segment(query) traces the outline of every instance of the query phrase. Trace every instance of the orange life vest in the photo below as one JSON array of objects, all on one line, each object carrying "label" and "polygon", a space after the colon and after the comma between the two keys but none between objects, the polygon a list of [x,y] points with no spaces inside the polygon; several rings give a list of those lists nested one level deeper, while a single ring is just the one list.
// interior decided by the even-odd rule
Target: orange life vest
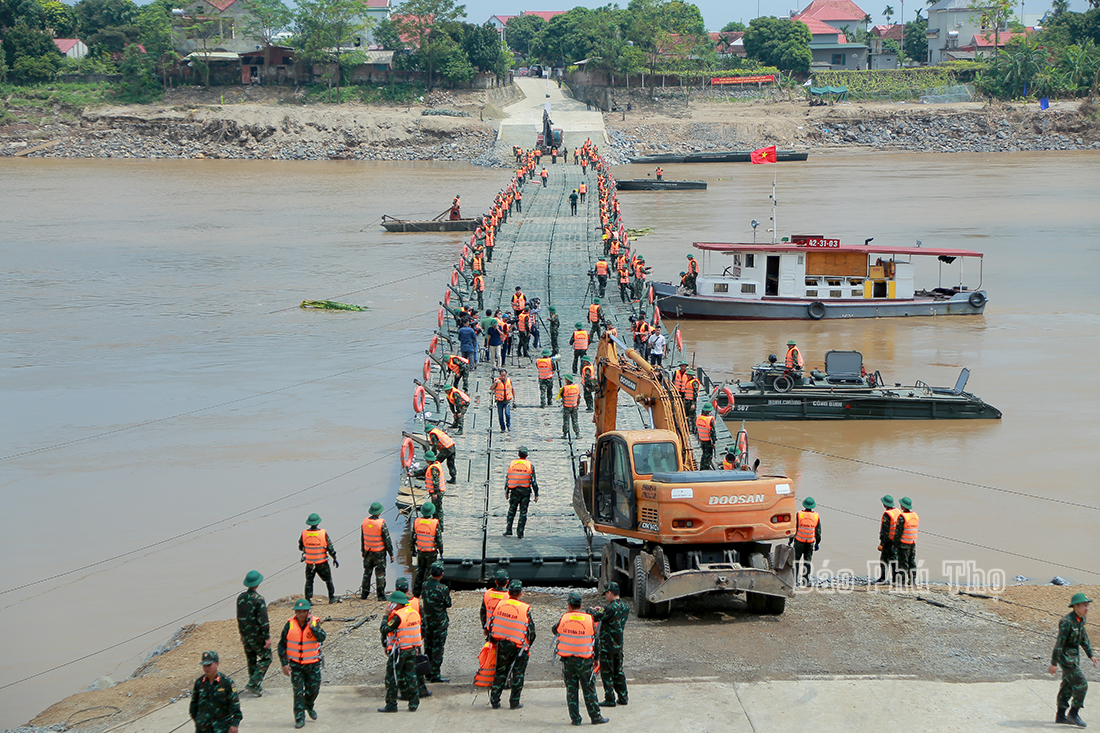
[{"label": "orange life vest", "polygon": [[529,604],[509,597],[500,601],[494,609],[489,628],[491,638],[498,640],[508,640],[522,648],[526,648],[528,643],[527,632],[529,621]]},{"label": "orange life vest", "polygon": [[594,323],[599,322],[599,310],[600,306],[594,303],[589,305],[588,312],[588,318],[589,322]]},{"label": "orange life vest", "polygon": [[526,306],[526,298],[524,294],[520,293],[516,293],[512,296],[511,303],[513,310],[520,311]]},{"label": "orange life vest", "polygon": [[535,360],[539,380],[552,379],[553,375],[553,360],[549,357],[541,357]]},{"label": "orange life vest", "polygon": [[815,531],[819,521],[819,515],[813,511],[802,510],[797,513],[797,530],[794,540],[805,543],[814,543],[816,536]]},{"label": "orange life vest", "polygon": [[471,401],[469,397],[464,391],[454,388],[447,392],[447,400],[453,407],[457,407],[463,404],[467,404]]},{"label": "orange life vest", "polygon": [[620,284],[625,284],[629,282],[629,272],[626,267],[621,266],[618,270],[619,276],[619,280]]},{"label": "orange life vest", "polygon": [[483,596],[483,601],[486,611],[486,626],[491,619],[497,605],[503,600],[507,599],[509,596],[507,591],[498,589],[494,587],[486,590]]},{"label": "orange life vest", "polygon": [[455,355],[451,355],[446,362],[448,368],[455,374],[460,374],[463,368],[469,365],[469,360],[463,357]]},{"label": "orange life vest", "polygon": [[289,620],[289,628],[287,636],[287,657],[290,662],[306,665],[320,663],[320,643],[311,629],[318,619],[314,616],[310,616],[304,629],[299,625],[297,618],[292,616]]},{"label": "orange life vest", "polygon": [[385,521],[381,517],[375,518],[367,517],[362,524],[363,550],[369,552],[379,552],[385,550],[385,545],[383,539],[382,531],[385,525]]},{"label": "orange life vest", "polygon": [[571,408],[578,406],[581,395],[581,386],[574,384],[567,384],[562,389],[564,407]]},{"label": "orange life vest", "polygon": [[588,332],[582,329],[580,330],[576,330],[573,335],[573,346],[575,351],[587,351],[589,344]]},{"label": "orange life vest", "polygon": [[578,188],[579,193],[584,194],[588,193],[587,192],[587,184],[583,182],[579,184],[579,190]]},{"label": "orange life vest", "polygon": [[521,488],[530,488],[534,471],[533,466],[530,461],[520,458],[511,462],[507,472],[506,486],[508,489]]},{"label": "orange life vest", "polygon": [[918,533],[919,517],[915,512],[910,511],[903,513],[905,523],[903,531],[899,541],[901,544],[912,545],[916,543]]},{"label": "orange life vest", "polygon": [[430,464],[425,471],[425,489],[430,493],[445,491],[445,482],[443,478],[443,468],[441,463],[437,461]]},{"label": "orange life vest", "polygon": [[609,248],[609,253],[613,256],[619,254],[620,250],[620,243],[618,239],[612,239]]},{"label": "orange life vest", "polygon": [[797,347],[790,347],[786,355],[785,363],[786,369],[802,369],[804,366],[804,362],[799,350]]},{"label": "orange life vest", "polygon": [[444,449],[452,447],[455,445],[455,441],[444,432],[438,428],[434,428],[429,431],[429,437],[434,436],[439,446]]},{"label": "orange life vest", "polygon": [[526,333],[528,330],[528,321],[529,317],[526,313],[522,312],[518,316],[517,323],[518,331],[521,333]]},{"label": "orange life vest", "polygon": [[698,275],[698,265],[695,259],[690,259],[688,265],[688,273],[694,275]]},{"label": "orange life vest", "polygon": [[482,260],[480,255],[474,255],[471,260],[471,269],[474,271],[479,271],[484,269]]},{"label": "orange life vest", "polygon": [[595,270],[597,275],[602,276],[608,276],[608,266],[607,262],[603,260],[599,260],[596,264]]},{"label": "orange life vest", "polygon": [[416,547],[418,552],[427,553],[436,552],[436,540],[435,542],[439,519],[420,517],[414,521],[414,531],[416,539]]},{"label": "orange life vest", "polygon": [[701,442],[706,442],[710,441],[712,437],[712,433],[714,417],[706,415],[699,415],[696,420],[696,426],[698,437]]},{"label": "orange life vest", "polygon": [[422,645],[421,624],[421,617],[417,609],[406,606],[397,610],[393,613],[400,619],[400,625],[393,633],[392,644],[402,650],[413,649]]},{"label": "orange life vest", "polygon": [[593,654],[595,635],[595,627],[592,615],[578,611],[570,611],[563,614],[558,624],[557,654],[562,657],[592,658]]},{"label": "orange life vest", "polygon": [[690,378],[685,370],[681,370],[677,369],[673,374],[672,381],[674,388],[686,397],[687,396],[687,392],[686,388],[689,382]]},{"label": "orange life vest", "polygon": [[328,543],[327,534],[324,529],[318,529],[316,530],[306,530],[302,532],[302,544],[304,548],[305,560],[306,564],[321,564],[327,562],[327,547]]},{"label": "orange life vest", "polygon": [[473,289],[477,292],[484,292],[484,277],[478,273],[473,279]]},{"label": "orange life vest", "polygon": [[493,385],[495,401],[500,402],[511,401],[515,398],[510,378],[503,379],[498,378]]},{"label": "orange life vest", "polygon": [[586,382],[590,379],[594,379],[595,375],[595,365],[589,364],[582,367],[581,372],[582,379],[586,381]]},{"label": "orange life vest", "polygon": [[898,521],[898,517],[902,514],[902,509],[895,507],[884,512],[885,515],[889,516],[890,522],[888,533],[888,540],[894,540],[896,536],[896,530]]},{"label": "orange life vest", "polygon": [[491,687],[495,677],[496,653],[496,646],[487,641],[483,646],[478,657],[479,668],[475,676],[474,685],[478,687]]}]

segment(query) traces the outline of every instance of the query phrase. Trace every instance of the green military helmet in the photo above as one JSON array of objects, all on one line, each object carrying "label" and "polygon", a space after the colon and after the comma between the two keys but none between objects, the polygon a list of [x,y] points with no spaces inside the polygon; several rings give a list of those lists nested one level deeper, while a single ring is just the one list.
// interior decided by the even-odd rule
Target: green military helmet
[{"label": "green military helmet", "polygon": [[263,581],[263,576],[257,570],[250,570],[246,575],[244,579],[243,584],[245,587],[252,588],[258,587]]},{"label": "green military helmet", "polygon": [[301,598],[294,603],[293,609],[294,611],[305,610],[311,610],[312,606],[311,602],[305,598]]},{"label": "green military helmet", "polygon": [[370,516],[375,517],[379,516],[383,511],[383,505],[378,502],[373,502],[369,508],[369,512]]},{"label": "green military helmet", "polygon": [[395,590],[389,597],[389,602],[399,605],[408,605],[409,600],[405,593],[400,591]]},{"label": "green military helmet", "polygon": [[736,445],[728,445],[726,451],[726,456],[735,456],[737,451]]},{"label": "green military helmet", "polygon": [[908,497],[902,497],[900,501],[901,507],[906,510],[912,510],[912,500]]},{"label": "green military helmet", "polygon": [[694,259],[694,256],[691,254],[689,254],[685,257],[688,259]]},{"label": "green military helmet", "polygon": [[1073,595],[1070,602],[1069,607],[1082,603],[1091,603],[1092,599],[1088,598],[1086,594],[1082,592],[1078,592]]},{"label": "green military helmet", "polygon": [[435,452],[431,450],[427,450],[424,454],[425,459],[430,462],[435,461],[437,456]]},{"label": "green military helmet", "polygon": [[512,592],[522,591],[523,587],[522,581],[518,579],[514,579],[509,582],[508,589],[511,593]]},{"label": "green military helmet", "polygon": [[600,304],[601,300],[597,297],[593,299],[593,304]]},{"label": "green military helmet", "polygon": [[681,277],[685,275],[686,275],[686,273],[685,271],[681,271],[679,274]]},{"label": "green military helmet", "polygon": [[409,590],[409,582],[407,578],[403,577],[399,577],[395,582],[395,590],[399,590],[404,592]]},{"label": "green military helmet", "polygon": [[202,653],[201,662],[201,666],[205,666],[211,664],[219,663],[219,654],[215,651],[206,651]]},{"label": "green military helmet", "polygon": [[816,506],[815,500],[811,497],[806,497],[802,503],[803,507],[808,510],[813,510]]},{"label": "green military helmet", "polygon": [[308,526],[316,526],[320,524],[321,520],[320,516],[316,513],[311,513],[307,519],[306,522]]},{"label": "green military helmet", "polygon": [[582,363],[588,363],[592,362],[590,357],[586,355],[581,358]]},{"label": "green military helmet", "polygon": [[527,446],[519,446],[517,450],[517,453],[522,456],[523,455],[527,455],[529,452]]},{"label": "green military helmet", "polygon": [[571,374],[567,374],[563,376],[567,382],[573,382],[575,375]]},{"label": "green military helmet", "polygon": [[882,497],[881,501],[884,506],[891,508],[895,507],[895,502],[893,496],[888,494]]},{"label": "green military helmet", "polygon": [[434,577],[438,577],[443,575],[444,571],[444,565],[440,562],[436,562],[432,564],[430,570],[430,574]]},{"label": "green military helmet", "polygon": [[554,313],[556,313],[556,307],[554,306],[549,306],[549,312]]},{"label": "green military helmet", "polygon": [[583,323],[579,321],[577,323],[576,321],[575,327],[579,329],[583,328]]},{"label": "green military helmet", "polygon": [[643,256],[639,256],[638,259],[639,262],[645,262],[645,258]]},{"label": "green military helmet", "polygon": [[696,372],[692,369],[688,369],[686,373],[690,376],[695,376],[696,374]]},{"label": "green military helmet", "polygon": [[436,513],[436,508],[434,504],[430,502],[424,504],[421,508],[421,514],[425,517],[431,517]]},{"label": "green military helmet", "polygon": [[788,346],[795,346],[796,344],[797,343],[793,340],[789,340],[787,343]]},{"label": "green military helmet", "polygon": [[709,413],[713,411],[713,407],[712,403],[708,402],[701,407],[701,412],[705,413]]},{"label": "green military helmet", "polygon": [[496,570],[495,575],[495,579],[499,581],[501,580],[506,581],[510,578],[506,569],[501,568]]},{"label": "green military helmet", "polygon": [[689,366],[688,362],[684,361],[682,361],[677,365],[680,367],[685,367]]},{"label": "green military helmet", "polygon": [[603,256],[598,257],[599,261],[604,261],[607,259]]},{"label": "green military helmet", "polygon": [[567,598],[567,601],[570,606],[579,606],[582,602],[582,597],[580,593],[576,592],[570,592]]},{"label": "green military helmet", "polygon": [[542,350],[541,355],[541,356],[546,357],[552,356],[551,355],[551,350],[547,348]]}]

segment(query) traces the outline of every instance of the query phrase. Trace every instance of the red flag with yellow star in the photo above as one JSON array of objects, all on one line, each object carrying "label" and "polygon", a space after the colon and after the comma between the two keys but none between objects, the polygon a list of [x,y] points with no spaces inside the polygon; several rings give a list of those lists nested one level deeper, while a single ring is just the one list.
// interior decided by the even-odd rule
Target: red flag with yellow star
[{"label": "red flag with yellow star", "polygon": [[775,145],[774,145],[752,151],[750,158],[752,164],[756,164],[773,163],[777,162],[777,150]]}]

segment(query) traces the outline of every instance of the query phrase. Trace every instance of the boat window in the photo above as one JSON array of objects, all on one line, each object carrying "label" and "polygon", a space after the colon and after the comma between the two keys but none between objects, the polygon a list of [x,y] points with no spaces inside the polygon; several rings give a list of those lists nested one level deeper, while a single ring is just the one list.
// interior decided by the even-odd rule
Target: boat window
[{"label": "boat window", "polygon": [[818,279],[814,277],[806,277],[805,280],[805,286],[817,286],[819,283]]},{"label": "boat window", "polygon": [[842,295],[842,291],[840,290],[830,290],[830,296],[828,297],[838,298],[843,297]]},{"label": "boat window", "polygon": [[741,283],[741,293],[746,294],[756,294],[756,283]]},{"label": "boat window", "polygon": [[713,286],[713,292],[718,293],[728,293],[728,283],[715,283]]},{"label": "boat window", "polygon": [[741,265],[741,254],[739,253],[734,253],[733,260],[734,258],[734,265],[738,265],[737,266]]},{"label": "boat window", "polygon": [[750,253],[745,255],[745,267],[751,268],[755,267],[755,255]]},{"label": "boat window", "polygon": [[818,293],[819,292],[815,289],[812,290],[808,289],[806,291],[806,296],[809,297],[817,297]]},{"label": "boat window", "polygon": [[799,254],[797,258],[797,264],[799,265],[803,265],[804,263],[804,256],[800,254]]},{"label": "boat window", "polygon": [[675,444],[671,442],[662,442],[658,443],[638,443],[633,446],[633,452],[635,473],[639,475],[650,475],[654,473],[666,473],[678,470]]}]

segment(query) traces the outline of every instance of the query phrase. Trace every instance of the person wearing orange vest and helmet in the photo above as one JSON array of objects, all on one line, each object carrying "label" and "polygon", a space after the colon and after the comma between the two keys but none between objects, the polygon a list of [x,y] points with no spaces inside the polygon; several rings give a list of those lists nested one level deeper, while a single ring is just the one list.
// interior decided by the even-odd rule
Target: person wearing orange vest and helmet
[{"label": "person wearing orange vest and helmet", "polygon": [[544,408],[553,402],[553,377],[555,365],[550,349],[543,349],[540,356],[535,362],[539,384],[540,398],[540,407]]},{"label": "person wearing orange vest and helmet", "polygon": [[630,298],[630,274],[625,264],[620,264],[617,268],[621,302],[625,304]]},{"label": "person wearing orange vest and helmet", "polygon": [[596,374],[595,366],[591,364],[591,358],[587,355],[582,357],[581,382],[583,389],[583,394],[587,412],[593,412],[593,397],[599,388],[599,384]]},{"label": "person wearing orange vest and helmet", "polygon": [[[427,644],[424,628],[425,621],[424,617],[426,613],[423,609],[421,598],[413,595],[410,589],[409,579],[400,575],[395,581],[395,590],[404,593],[408,598],[408,607],[413,610],[422,617],[422,634]],[[428,678],[417,669],[416,676],[420,698],[431,697],[433,693],[427,687]],[[389,603],[384,614],[387,619],[391,618],[400,607],[393,603]],[[439,565],[438,561],[431,566]]]},{"label": "person wearing orange vest and helmet", "polygon": [[601,326],[605,317],[600,297],[595,297],[588,308],[587,317],[589,324],[589,342],[592,343],[598,341],[601,331]]},{"label": "person wearing orange vest and helmet", "polygon": [[600,256],[595,267],[595,273],[598,284],[598,296],[601,298],[605,297],[606,287],[610,269],[605,256]]},{"label": "person wearing orange vest and helmet", "polygon": [[453,484],[457,483],[457,471],[455,463],[455,441],[441,429],[437,427],[433,427],[428,432],[428,437],[432,449],[440,462],[446,461],[448,469],[449,475],[448,483]]},{"label": "person wearing orange vest and helmet", "polygon": [[435,515],[439,522],[441,532],[443,527],[443,511],[442,502],[446,489],[446,485],[443,479],[443,468],[434,451],[428,449],[423,455],[428,464],[424,472],[425,489],[429,500],[435,507]]},{"label": "person wearing orange vest and helmet", "polygon": [[[685,413],[687,413],[687,402],[694,402],[695,398],[694,390],[691,384],[691,379],[688,375],[688,363],[682,360],[677,366],[677,370],[672,373],[672,385],[675,391],[679,392],[685,404]],[[694,418],[694,404],[691,411],[688,415],[689,420]]]},{"label": "person wearing orange vest and helmet", "polygon": [[716,441],[715,419],[713,415],[713,404],[708,401],[702,406],[701,413],[695,422],[696,432],[699,439],[702,454],[700,463],[699,470],[713,470],[713,457]]},{"label": "person wearing orange vest and helmet", "polygon": [[498,424],[501,432],[510,432],[510,416],[515,397],[513,387],[506,370],[501,368],[498,375],[494,380],[490,388],[494,396],[498,417]]},{"label": "person wearing orange vest and helmet", "polygon": [[191,693],[189,711],[190,716],[195,722],[196,733],[238,733],[240,723],[243,717],[238,694],[231,678],[218,672],[219,657],[216,651],[207,651],[202,653],[201,664],[204,674],[196,679]]},{"label": "person wearing orange vest and helmet", "polygon": [[895,536],[895,545],[898,571],[904,583],[912,584],[916,583],[916,568],[915,551],[918,532],[919,517],[912,509],[912,500],[908,497],[904,497],[899,501],[902,510],[897,522]]},{"label": "person wearing orange vest and helmet", "polygon": [[529,357],[529,347],[531,331],[534,318],[530,313],[530,306],[525,306],[517,315],[517,329],[519,336],[519,342],[516,353],[517,357]]},{"label": "person wearing orange vest and helmet", "polygon": [[663,180],[663,169],[659,166],[655,169],[656,180],[659,181]]},{"label": "person wearing orange vest and helmet", "polygon": [[510,709],[518,709],[523,707],[520,699],[525,679],[530,647],[535,641],[536,633],[529,605],[521,600],[523,586],[521,580],[515,579],[508,584],[509,597],[497,604],[489,621],[488,628],[489,640],[497,647],[497,657],[494,678],[490,691],[490,704],[493,709],[499,709],[503,690],[507,682],[511,680]]},{"label": "person wearing orange vest and helmet", "polygon": [[385,520],[381,518],[383,507],[380,502],[373,502],[369,509],[369,516],[363,521],[361,529],[362,551],[364,572],[361,589],[361,599],[368,599],[372,576],[376,578],[377,600],[385,600],[386,574],[386,558],[388,554],[390,563],[394,562],[394,552],[392,542]]},{"label": "person wearing orange vest and helmet", "polygon": [[586,709],[593,725],[607,723],[608,719],[602,716],[596,691],[593,660],[596,654],[596,625],[592,615],[581,610],[582,598],[578,592],[571,592],[567,599],[568,609],[553,627],[552,631],[557,636],[556,653],[561,659],[565,684],[567,705],[572,724],[576,726],[583,723],[579,708],[578,691],[582,693]]},{"label": "person wearing orange vest and helmet", "polygon": [[902,513],[900,509],[895,506],[895,502],[892,496],[888,494],[881,499],[884,509],[881,520],[878,550],[880,551],[880,577],[874,583],[886,583],[888,573],[891,584],[897,575],[896,551],[895,542],[898,519]]},{"label": "person wearing orange vest and helmet", "polygon": [[529,502],[538,502],[538,485],[533,464],[527,459],[528,449],[521,445],[518,449],[518,459],[511,461],[506,474],[505,497],[509,503],[504,536],[512,536],[513,525],[518,509],[519,519],[516,529],[517,538],[523,539],[527,521]]},{"label": "person wearing orange vest and helmet", "polygon": [[464,416],[470,403],[470,398],[468,394],[457,388],[458,387],[453,385],[447,388],[446,393],[447,401],[449,405],[453,420],[451,425],[455,430],[456,435],[463,435]]},{"label": "person wearing orange vest and helmet", "polygon": [[575,147],[573,151],[573,165],[579,165],[580,152],[579,148]]},{"label": "person wearing orange vest and helmet", "polygon": [[522,213],[522,191],[517,188],[514,199],[516,207],[517,213]]},{"label": "person wearing orange vest and helmet", "polygon": [[299,549],[302,553],[301,562],[306,564],[305,598],[310,599],[312,595],[315,575],[321,578],[326,584],[328,592],[329,603],[340,603],[340,599],[336,597],[330,568],[328,562],[328,554],[332,557],[334,567],[339,567],[334,547],[325,530],[319,528],[321,519],[317,513],[311,513],[307,519],[308,529],[303,531],[299,540]]},{"label": "person wearing orange vest and helmet", "polygon": [[442,535],[439,524],[439,520],[435,518],[436,508],[433,503],[429,502],[423,505],[420,510],[422,516],[415,519],[413,523],[413,534],[415,538],[414,553],[417,559],[417,565],[413,583],[413,595],[419,596],[431,566],[440,556],[443,550]]},{"label": "person wearing orange vest and helmet", "polygon": [[483,629],[488,636],[488,622],[491,617],[496,606],[500,601],[509,598],[507,589],[509,578],[507,570],[502,568],[495,571],[494,585],[484,592],[480,615]]},{"label": "person wearing orange vest and helmet", "polygon": [[574,348],[573,367],[572,365],[573,372],[577,371],[579,363],[582,357],[586,355],[589,347],[589,333],[585,330],[582,322],[578,321],[575,325],[575,330],[569,342]]},{"label": "person wearing orange vest and helmet", "polygon": [[471,282],[471,289],[476,295],[478,303],[478,309],[480,310],[484,308],[483,299],[484,298],[485,282],[484,276],[480,273],[476,273]]},{"label": "person wearing orange vest and helmet", "polygon": [[804,367],[804,363],[803,358],[794,340],[789,340],[787,345],[788,349],[785,359],[785,367],[788,372],[800,373]]},{"label": "person wearing orange vest and helmet", "polygon": [[698,264],[693,255],[687,255],[688,263],[688,269],[683,281],[685,286],[693,296],[697,293],[697,280],[699,272]]},{"label": "person wearing orange vest and helmet", "polygon": [[515,292],[511,299],[511,306],[515,315],[518,316],[521,311],[526,307],[526,296],[522,293],[521,286],[515,286]]},{"label": "person wearing orange vest and helmet", "polygon": [[456,388],[461,378],[464,390],[469,391],[469,378],[470,360],[464,357],[457,355],[448,355],[444,362],[444,366],[453,374],[453,384]]},{"label": "person wearing orange vest and helmet", "polygon": [[382,643],[388,657],[386,666],[385,689],[385,707],[379,708],[378,712],[389,713],[398,711],[397,704],[399,693],[403,693],[408,702],[408,708],[410,712],[418,709],[421,697],[416,672],[416,657],[420,653],[423,643],[420,615],[417,610],[410,607],[408,596],[403,592],[395,590],[388,599],[396,608],[381,624]]},{"label": "person wearing orange vest and helmet", "polygon": [[541,170],[540,174],[543,186],[545,188],[547,187],[548,177],[548,171],[544,166]]},{"label": "person wearing orange vest and helmet", "polygon": [[564,377],[566,384],[558,391],[558,398],[562,400],[563,406],[562,414],[563,418],[562,429],[563,433],[562,438],[569,439],[569,425],[571,420],[574,435],[579,438],[579,428],[578,409],[582,392],[581,386],[574,383],[575,375],[567,373]]},{"label": "person wearing orange vest and helmet", "polygon": [[789,544],[793,544],[796,567],[801,566],[801,570],[796,569],[796,579],[798,584],[809,584],[813,552],[820,547],[821,535],[821,524],[819,515],[814,510],[817,504],[812,497],[808,497],[802,501],[803,510],[796,513],[796,534],[789,539]]},{"label": "person wearing orange vest and helmet", "polygon": [[311,602],[306,598],[297,600],[293,607],[294,616],[287,621],[283,628],[277,650],[284,675],[290,677],[293,690],[293,706],[296,728],[304,728],[306,713],[313,721],[318,719],[314,706],[321,687],[320,647],[327,637],[317,617],[311,615]]},{"label": "person wearing orange vest and helmet", "polygon": [[580,203],[584,203],[586,198],[587,190],[588,190],[587,183],[582,181],[579,185],[578,190]]}]

